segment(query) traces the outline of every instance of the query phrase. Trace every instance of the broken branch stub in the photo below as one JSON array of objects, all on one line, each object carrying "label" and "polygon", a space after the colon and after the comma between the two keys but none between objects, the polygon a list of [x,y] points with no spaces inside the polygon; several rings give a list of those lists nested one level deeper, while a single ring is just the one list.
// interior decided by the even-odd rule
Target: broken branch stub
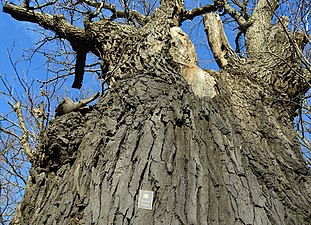
[{"label": "broken branch stub", "polygon": [[55,112],[55,116],[60,116],[71,112],[80,109],[80,108],[85,106],[89,103],[95,100],[99,96],[99,92],[86,99],[81,100],[77,102],[72,101],[70,98],[66,98],[56,107]]}]

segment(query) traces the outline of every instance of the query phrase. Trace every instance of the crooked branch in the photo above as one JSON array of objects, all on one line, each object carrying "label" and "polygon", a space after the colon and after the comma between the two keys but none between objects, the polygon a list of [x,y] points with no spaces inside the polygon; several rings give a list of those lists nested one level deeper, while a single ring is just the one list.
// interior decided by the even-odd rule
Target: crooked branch
[{"label": "crooked branch", "polygon": [[189,20],[187,19],[191,20],[197,16],[212,12],[214,12],[223,8],[223,2],[221,1],[215,1],[215,3],[213,4],[211,4],[201,7],[190,10],[184,12],[182,21]]},{"label": "crooked branch", "polygon": [[102,9],[106,9],[110,11],[113,15],[111,17],[112,20],[119,18],[134,18],[138,23],[143,25],[144,23],[145,17],[137,11],[135,10],[131,10],[121,11],[117,10],[116,5],[114,4],[108,4],[104,2],[106,1],[98,2],[87,0],[82,0],[88,5],[97,8],[95,12],[94,13],[93,12],[91,17],[95,17],[100,13]]},{"label": "crooked branch", "polygon": [[57,14],[53,16],[52,15],[36,11],[22,6],[18,6],[11,3],[8,3],[3,6],[3,12],[7,13],[15,19],[19,21],[24,21],[34,23],[46,29],[53,31],[61,38],[65,38],[70,41],[85,40],[85,33],[83,29],[74,26],[67,22],[64,16]]}]

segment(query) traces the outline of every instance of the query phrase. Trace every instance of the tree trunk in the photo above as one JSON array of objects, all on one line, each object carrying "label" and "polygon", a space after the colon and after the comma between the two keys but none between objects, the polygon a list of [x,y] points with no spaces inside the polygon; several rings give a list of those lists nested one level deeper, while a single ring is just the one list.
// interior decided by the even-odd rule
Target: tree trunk
[{"label": "tree trunk", "polygon": [[[295,132],[288,116],[282,115],[273,107],[273,100],[271,96],[239,70],[221,73],[217,79],[217,96],[212,99],[208,97],[198,98],[188,88],[184,80],[175,78],[177,73],[164,60],[161,66],[154,65],[154,71],[144,70],[137,74],[132,74],[118,81],[111,92],[103,98],[87,113],[74,112],[55,119],[45,135],[42,146],[42,160],[39,165],[33,167],[25,195],[15,218],[15,224],[310,224],[310,175],[302,158]],[[152,190],[155,196],[152,210],[139,209],[137,204],[139,190]]]},{"label": "tree trunk", "polygon": [[[100,32],[101,26],[89,24],[89,36],[99,35],[92,51],[102,56],[106,63],[113,66],[109,70],[114,79],[110,84],[110,91],[91,108],[70,113],[54,118],[43,137],[37,161],[31,170],[25,195],[11,224],[133,224],[137,225],[154,224],[203,224],[238,225],[277,224],[311,224],[310,209],[311,192],[310,173],[303,159],[292,121],[292,111],[285,108],[268,84],[264,85],[259,79],[267,75],[267,71],[260,68],[263,62],[250,60],[243,64],[228,66],[220,72],[203,71],[195,65],[196,58],[193,54],[193,47],[182,31],[172,29],[175,19],[169,19],[159,8],[154,18],[163,18],[152,21],[140,30],[115,27],[109,31],[115,36]],[[138,208],[139,190],[154,191],[152,210]]]}]

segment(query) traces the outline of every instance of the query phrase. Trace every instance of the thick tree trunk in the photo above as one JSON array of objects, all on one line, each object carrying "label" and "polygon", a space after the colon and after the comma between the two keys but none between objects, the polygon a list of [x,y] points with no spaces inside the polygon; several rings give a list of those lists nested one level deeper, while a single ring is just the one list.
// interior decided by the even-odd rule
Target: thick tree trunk
[{"label": "thick tree trunk", "polygon": [[[119,79],[107,96],[101,98],[99,102],[88,112],[73,112],[57,118],[53,121],[44,136],[40,162],[32,168],[25,196],[18,209],[13,224],[210,224],[310,224],[310,174],[302,158],[294,130],[287,112],[282,112],[270,94],[244,72],[253,66],[249,65],[223,72],[217,76],[217,95],[212,99],[208,97],[199,98],[193,94],[185,80],[180,77],[177,70],[164,60],[158,58],[151,69],[129,74]],[[138,198],[139,190],[147,190],[154,191],[153,210],[138,209]]]},{"label": "thick tree trunk", "polygon": [[[88,38],[93,53],[101,57],[107,69],[107,77],[114,77],[108,94],[104,96],[90,109],[73,112],[57,117],[52,121],[43,137],[37,161],[31,170],[25,195],[11,224],[133,224],[137,225],[154,224],[216,224],[225,225],[294,224],[299,225],[310,224],[311,183],[309,171],[303,159],[292,123],[292,109],[288,110],[285,101],[279,99],[278,93],[285,93],[285,86],[277,92],[269,82],[261,78],[283,73],[273,73],[272,63],[266,69],[262,65],[267,62],[250,60],[244,64],[226,65],[226,69],[219,73],[201,70],[197,65],[192,43],[176,25],[175,12],[180,9],[162,5],[147,25],[140,30],[113,24],[108,21],[86,24],[85,34]],[[151,210],[138,208],[139,190],[154,191],[153,206]],[[293,94],[299,92],[293,89]]]}]

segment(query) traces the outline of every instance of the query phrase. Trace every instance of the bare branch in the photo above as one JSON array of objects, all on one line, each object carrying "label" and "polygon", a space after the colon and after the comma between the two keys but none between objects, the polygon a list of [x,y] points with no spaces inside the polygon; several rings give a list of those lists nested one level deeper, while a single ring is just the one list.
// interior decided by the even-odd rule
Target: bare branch
[{"label": "bare branch", "polygon": [[49,14],[39,12],[32,10],[27,9],[21,6],[17,6],[13,4],[9,3],[3,6],[3,11],[11,15],[15,19],[20,21],[24,21],[31,22],[37,24],[46,29],[54,31],[60,38],[65,38],[72,42],[74,41],[85,40],[85,33],[83,29],[74,26],[67,22],[64,16],[57,14],[53,16]]},{"label": "bare branch", "polygon": [[191,20],[197,16],[212,12],[214,12],[218,10],[221,10],[223,6],[223,2],[221,1],[215,1],[215,3],[213,4],[208,5],[198,8],[197,8],[190,10],[184,12],[183,17],[183,21],[188,20],[188,19]]},{"label": "bare branch", "polygon": [[128,8],[127,8],[123,11],[121,11],[117,10],[117,8],[115,4],[109,4],[105,3],[105,1],[100,2],[96,2],[88,0],[82,0],[88,5],[97,8],[95,12],[91,13],[90,18],[91,19],[99,15],[99,13],[103,10],[101,9],[106,9],[110,11],[113,15],[109,18],[112,20],[119,18],[123,18],[134,19],[140,24],[143,25],[146,21],[145,22],[145,17],[137,11],[135,10],[128,10]]},{"label": "bare branch", "polygon": [[30,6],[30,9],[35,9],[35,10],[43,8],[54,4],[58,1],[56,0],[52,0],[54,1],[44,3],[44,4],[39,5],[32,8]]},{"label": "bare branch", "polygon": [[20,124],[20,126],[22,133],[22,139],[21,137],[22,144],[26,154],[28,157],[31,162],[34,158],[33,153],[31,149],[29,139],[28,141],[29,133],[29,132],[26,126],[23,114],[22,113],[21,106],[21,102],[19,101],[14,105],[11,103],[9,103],[13,109],[16,113]]},{"label": "bare branch", "polygon": [[45,81],[37,80],[38,82],[42,84],[42,86],[58,80],[63,78],[74,74],[74,72],[71,72],[57,76]]},{"label": "bare branch", "polygon": [[227,0],[224,0],[224,6],[225,12],[229,14],[239,25],[241,27],[245,26],[246,22],[247,22],[245,18],[243,17],[242,13],[238,12],[231,6],[230,5]]},{"label": "bare branch", "polygon": [[9,130],[2,127],[0,127],[0,131],[1,131],[9,135],[12,135],[13,136],[19,140],[21,140],[21,137],[20,137],[15,133]]},{"label": "bare branch", "polygon": [[21,181],[22,179],[23,185],[26,185],[26,181],[25,177],[24,177],[17,171],[18,167],[12,163],[12,160],[11,160],[6,157],[1,157],[4,159],[5,163],[7,163],[11,169],[12,170],[12,174],[13,176],[17,176]]},{"label": "bare branch", "polygon": [[20,126],[16,123],[10,119],[5,115],[0,114],[0,118],[5,121],[9,123],[10,125],[11,123],[11,127],[15,127],[20,128]]},{"label": "bare branch", "polygon": [[310,152],[311,154],[311,144],[309,140],[305,137],[302,135],[297,131],[297,133],[299,137],[305,146]]},{"label": "bare branch", "polygon": [[236,5],[242,10],[246,10],[246,5],[244,3],[237,0],[232,0],[232,2]]}]

